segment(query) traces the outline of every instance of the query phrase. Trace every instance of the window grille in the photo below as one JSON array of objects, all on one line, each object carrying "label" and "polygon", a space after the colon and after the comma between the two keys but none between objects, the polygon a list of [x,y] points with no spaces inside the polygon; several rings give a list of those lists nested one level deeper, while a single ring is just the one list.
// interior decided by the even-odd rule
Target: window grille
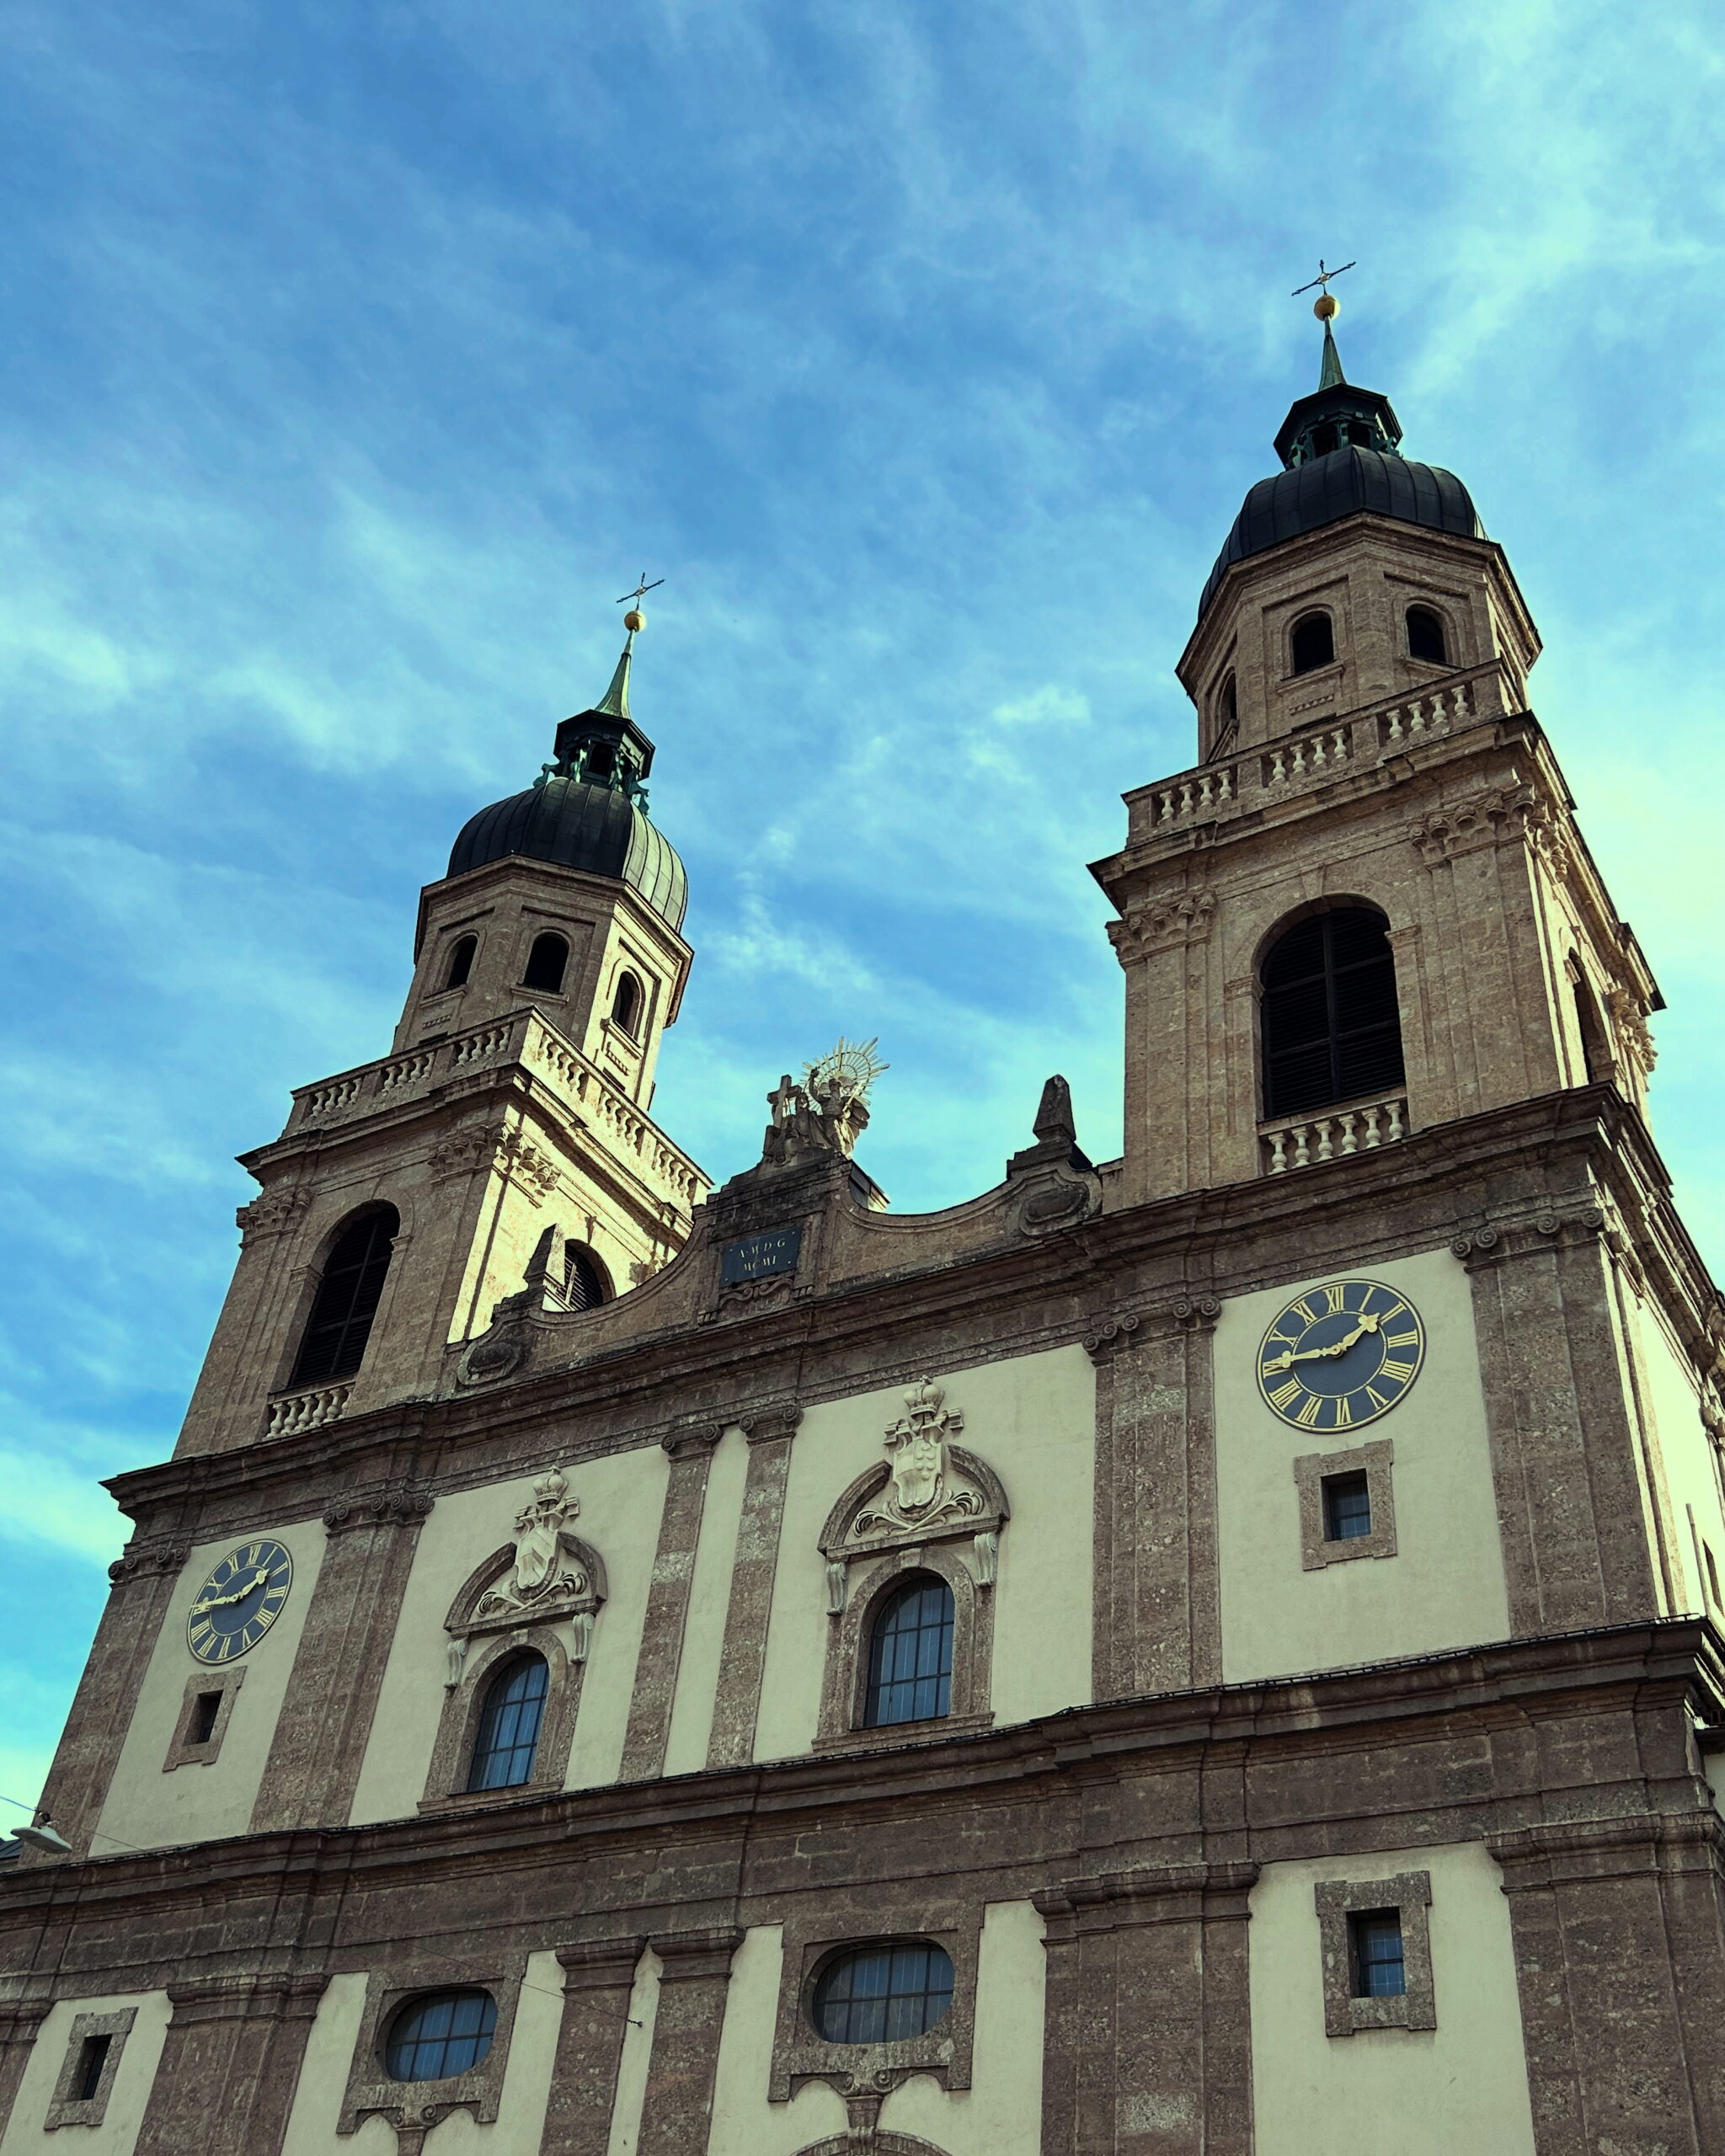
[{"label": "window grille", "polygon": [[1368,1536],[1372,1533],[1372,1515],[1368,1477],[1363,1470],[1323,1478],[1322,1490],[1325,1534],[1327,1540],[1338,1541]]},{"label": "window grille", "polygon": [[1348,1920],[1354,1997],[1365,1998],[1400,1997],[1407,1989],[1402,1919],[1399,1909],[1385,1909],[1353,1913]]},{"label": "window grille", "polygon": [[883,1726],[946,1716],[949,1709],[954,1618],[953,1598],[947,1582],[931,1574],[916,1574],[892,1593],[875,1620],[871,1637],[863,1726]]},{"label": "window grille", "polygon": [[390,1262],[393,1241],[399,1229],[399,1217],[393,1207],[377,1206],[357,1216],[339,1235],[325,1263],[290,1383],[296,1387],[352,1375],[360,1365]]},{"label": "window grille", "polygon": [[496,2001],[483,1990],[466,1990],[434,1993],[409,2003],[395,2017],[386,2048],[385,2066],[391,2079],[406,2083],[440,2079],[465,2073],[483,2061],[490,2050],[497,2018]]},{"label": "window grille", "polygon": [[1403,1081],[1403,1060],[1393,958],[1381,915],[1356,906],[1313,915],[1291,927],[1271,948],[1262,968],[1265,1115],[1273,1118],[1391,1089]]},{"label": "window grille", "polygon": [[548,1689],[548,1668],[544,1658],[535,1652],[511,1662],[491,1679],[486,1693],[470,1764],[467,1788],[470,1792],[524,1785],[531,1777],[540,1728]]},{"label": "window grille", "polygon": [[825,2041],[841,2044],[878,2043],[912,2039],[924,2034],[944,2018],[951,2005],[954,1975],[950,1958],[940,1946],[924,1941],[885,1942],[845,1953],[827,1965],[815,1987],[813,2015],[814,2027]]}]

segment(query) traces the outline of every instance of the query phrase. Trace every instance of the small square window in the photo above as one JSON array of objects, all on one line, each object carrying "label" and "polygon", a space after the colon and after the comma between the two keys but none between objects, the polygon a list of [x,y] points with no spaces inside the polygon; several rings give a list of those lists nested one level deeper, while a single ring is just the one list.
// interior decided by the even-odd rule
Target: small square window
[{"label": "small square window", "polygon": [[92,2103],[99,2094],[104,2070],[113,2041],[112,2034],[88,2035],[83,2040],[78,2059],[71,2100],[80,2103]]},{"label": "small square window", "polygon": [[1350,1913],[1348,1924],[1354,1997],[1364,1999],[1401,1997],[1407,1990],[1403,1940],[1400,1910],[1381,1909]]},{"label": "small square window", "polygon": [[1326,1540],[1342,1541],[1370,1535],[1372,1531],[1372,1513],[1369,1479],[1364,1471],[1326,1476],[1322,1482]]}]

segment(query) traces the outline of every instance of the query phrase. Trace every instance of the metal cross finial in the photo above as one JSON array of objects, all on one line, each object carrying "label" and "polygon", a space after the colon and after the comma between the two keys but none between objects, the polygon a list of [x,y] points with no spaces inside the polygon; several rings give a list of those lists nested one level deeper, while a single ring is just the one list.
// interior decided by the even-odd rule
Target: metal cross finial
[{"label": "metal cross finial", "polygon": [[637,604],[646,593],[659,587],[665,579],[661,578],[649,582],[646,580],[644,570],[637,587],[632,592],[622,595],[615,603],[621,604]]},{"label": "metal cross finial", "polygon": [[1356,265],[1356,261],[1351,261],[1333,271],[1327,270],[1323,259],[1320,258],[1319,276],[1294,291],[1293,296],[1301,296],[1306,291],[1321,287],[1325,296],[1328,296],[1327,288],[1330,280]]}]

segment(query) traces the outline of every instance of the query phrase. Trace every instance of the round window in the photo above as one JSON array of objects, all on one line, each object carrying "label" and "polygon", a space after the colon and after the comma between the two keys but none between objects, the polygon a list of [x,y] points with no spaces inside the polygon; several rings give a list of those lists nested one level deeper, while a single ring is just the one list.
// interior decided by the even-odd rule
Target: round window
[{"label": "round window", "polygon": [[434,1993],[410,2001],[399,2010],[392,2023],[384,2057],[388,2076],[396,2081],[415,2082],[446,2079],[464,2073],[483,2061],[491,2047],[497,2015],[496,2003],[489,1993],[476,1988]]},{"label": "round window", "polygon": [[827,2041],[843,2044],[881,2043],[918,2037],[939,2023],[950,2009],[953,1980],[952,1961],[942,1948],[925,1940],[884,1941],[842,1953],[828,1962],[816,1981],[811,2016],[818,2033]]}]

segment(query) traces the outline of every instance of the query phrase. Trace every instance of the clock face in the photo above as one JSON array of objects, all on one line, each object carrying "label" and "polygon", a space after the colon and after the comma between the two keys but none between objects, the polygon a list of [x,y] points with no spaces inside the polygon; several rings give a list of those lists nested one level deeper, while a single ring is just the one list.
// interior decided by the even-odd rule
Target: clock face
[{"label": "clock face", "polygon": [[1354,1278],[1337,1281],[1306,1291],[1290,1303],[1273,1321],[1258,1351],[1258,1380],[1265,1401],[1279,1417],[1296,1428],[1327,1433],[1354,1429],[1382,1416],[1407,1393],[1422,1367],[1425,1349],[1423,1323],[1407,1298],[1379,1283]]},{"label": "clock face", "polygon": [[284,1608],[291,1585],[292,1561],[289,1551],[276,1540],[260,1540],[239,1545],[221,1561],[200,1589],[188,1615],[188,1641],[193,1655],[206,1663],[223,1663],[245,1653],[264,1636]]}]

